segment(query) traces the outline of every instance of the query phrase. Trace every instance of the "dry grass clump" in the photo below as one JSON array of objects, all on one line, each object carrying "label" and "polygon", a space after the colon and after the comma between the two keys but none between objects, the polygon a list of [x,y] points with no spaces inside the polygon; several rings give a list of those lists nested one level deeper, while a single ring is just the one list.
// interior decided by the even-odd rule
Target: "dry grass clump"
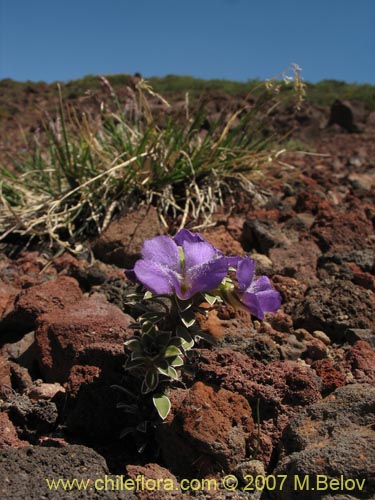
[{"label": "dry grass clump", "polygon": [[[145,80],[140,79],[134,89],[127,87],[127,99],[125,105],[120,104],[108,80],[102,77],[102,82],[108,90],[115,107],[111,112],[104,102],[96,114],[81,114],[63,104],[60,91],[59,115],[55,120],[45,116],[43,137],[35,133],[32,144],[14,160],[14,170],[0,167],[0,231],[2,240],[12,233],[48,238],[51,242],[76,253],[81,251],[88,236],[102,233],[108,225],[114,213],[123,208],[142,203],[157,205],[162,220],[167,226],[167,218],[181,216],[181,228],[188,221],[201,227],[207,225],[218,204],[223,203],[223,191],[230,189],[229,178],[237,177],[268,165],[278,152],[273,138],[263,136],[263,131],[269,109],[275,105],[273,92],[265,88],[254,104],[246,104],[228,116],[210,124],[208,131],[204,126],[206,115],[203,106],[191,115],[187,98],[183,117],[168,113],[169,103],[153,90]],[[166,122],[161,127],[155,113],[155,101],[165,110]],[[252,189],[251,183],[242,177],[242,189]]]}]

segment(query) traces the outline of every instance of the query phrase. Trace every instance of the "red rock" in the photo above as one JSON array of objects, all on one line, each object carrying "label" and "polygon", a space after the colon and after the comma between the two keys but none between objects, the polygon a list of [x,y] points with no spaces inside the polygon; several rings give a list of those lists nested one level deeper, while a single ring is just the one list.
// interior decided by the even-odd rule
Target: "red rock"
[{"label": "red rock", "polygon": [[107,302],[103,296],[96,294],[69,305],[62,309],[56,309],[49,313],[39,317],[36,333],[36,342],[40,355],[40,368],[47,382],[65,382],[68,378],[70,370],[74,364],[94,364],[100,367],[110,364],[123,362],[123,342],[131,333],[128,328],[133,319],[115,306]]},{"label": "red rock", "polygon": [[273,315],[269,314],[267,319],[271,326],[277,331],[282,332],[289,333],[293,331],[293,322],[291,316],[287,314],[281,310],[277,310]]},{"label": "red rock", "polygon": [[100,375],[101,371],[99,367],[86,365],[87,366],[74,365],[71,371],[68,382],[66,383],[66,387],[70,397],[76,398],[82,385],[92,384]]},{"label": "red rock", "polygon": [[345,360],[354,376],[357,382],[367,383],[375,385],[375,352],[367,341],[357,341],[350,349],[345,356]]},{"label": "red rock", "polygon": [[282,297],[282,305],[283,311],[289,314],[295,309],[295,304],[303,301],[305,293],[308,287],[307,284],[302,281],[299,281],[294,278],[279,275],[275,275],[272,277],[272,281],[275,287],[280,293]]},{"label": "red rock", "polygon": [[69,432],[100,442],[117,441],[122,430],[126,425],[127,415],[115,407],[119,401],[119,391],[114,389],[113,385],[126,383],[124,380],[123,359],[121,364],[117,363],[115,359],[111,364],[101,368],[97,366],[83,365],[77,365],[73,366],[66,384],[65,425]]},{"label": "red rock", "polygon": [[[171,470],[183,475],[188,473],[192,465],[198,474],[205,475],[222,469],[228,472],[234,468],[246,455],[246,444],[254,429],[250,406],[243,396],[222,388],[217,390],[200,382],[196,382],[189,391],[183,393],[184,397],[179,407],[173,406],[173,413],[161,428],[158,437],[162,452],[163,458]],[[178,448],[179,453],[175,454]]]},{"label": "red rock", "polygon": [[15,287],[0,280],[0,319],[6,316],[13,310],[13,306],[14,300],[18,293],[19,293],[19,289]]},{"label": "red rock", "polygon": [[371,222],[359,208],[346,213],[332,212],[323,216],[318,216],[312,228],[312,233],[317,239],[319,247],[325,252],[329,250],[335,251],[359,249],[371,245],[371,241],[370,237],[373,233],[373,226]]},{"label": "red rock", "polygon": [[11,363],[2,356],[0,356],[0,398],[5,397],[8,392],[13,390],[12,389],[11,374]]},{"label": "red rock", "polygon": [[353,283],[362,287],[370,290],[375,291],[375,279],[373,275],[367,272],[362,271],[359,266],[353,263],[347,263],[347,266],[351,269],[353,273],[353,277],[352,279]]},{"label": "red rock", "polygon": [[25,441],[19,439],[15,428],[13,424],[6,413],[0,411],[0,450],[8,447],[17,448],[29,445],[29,443]]},{"label": "red rock", "polygon": [[315,371],[322,381],[322,395],[325,396],[337,389],[337,388],[346,385],[346,378],[344,373],[335,368],[330,358],[325,358],[313,362],[311,366]]},{"label": "red rock", "polygon": [[75,303],[80,300],[83,295],[78,285],[77,281],[72,278],[65,276],[61,276],[54,280],[45,282],[22,291],[18,296],[15,303],[15,314],[22,322],[27,324],[29,328],[33,327],[38,316],[56,310],[63,310],[67,305]]},{"label": "red rock", "polygon": [[143,243],[146,240],[164,233],[155,208],[151,206],[149,207],[138,207],[137,211],[125,214],[121,216],[110,224],[108,228],[96,241],[93,246],[93,250],[96,257],[104,262],[114,264],[120,267],[128,268],[132,268],[136,260],[140,258],[140,254]]},{"label": "red rock", "polygon": [[[304,212],[315,214],[321,213],[325,213],[331,209],[330,205],[323,193],[319,190],[319,186],[315,180],[309,178],[310,185],[308,185],[306,190],[299,193],[298,194],[295,206],[295,210],[299,213],[306,213]],[[308,179],[304,178],[305,183],[308,183]]]},{"label": "red rock", "polygon": [[0,355],[0,398],[6,399],[9,394],[16,390],[22,393],[31,385],[32,381],[31,377],[27,369],[7,359],[2,355]]},{"label": "red rock", "polygon": [[235,240],[224,226],[221,225],[210,230],[203,232],[203,235],[206,240],[214,246],[223,252],[224,255],[244,255],[244,251],[239,241]]},{"label": "red rock", "polygon": [[305,355],[304,358],[307,358],[311,360],[317,360],[321,359],[326,358],[328,354],[327,347],[323,342],[318,339],[314,338],[306,343],[307,347],[307,350]]},{"label": "red rock", "polygon": [[[137,491],[137,497],[140,500],[148,500],[151,498],[157,500],[182,500],[182,495],[179,483],[174,475],[167,469],[155,463],[149,463],[144,466],[138,465],[127,465],[126,470],[129,476],[133,481],[137,481],[137,477],[142,477],[148,487],[141,491],[142,490]],[[157,486],[159,482],[159,488]]]},{"label": "red rock", "polygon": [[79,269],[86,266],[87,262],[83,260],[79,260],[71,254],[66,252],[62,255],[58,257],[54,258],[52,263],[54,267],[58,273],[64,272],[65,273],[71,269]]},{"label": "red rock", "polygon": [[332,340],[340,342],[345,341],[345,330],[353,328],[358,329],[373,328],[375,324],[373,312],[375,305],[375,294],[370,291],[355,285],[350,281],[346,279],[338,279],[333,280],[328,278],[319,282],[319,284],[311,287],[306,291],[304,298],[295,305],[292,312],[295,327],[300,328],[304,328],[309,331],[320,330],[324,331]]},{"label": "red rock", "polygon": [[32,380],[31,376],[29,372],[25,367],[18,364],[14,362],[10,362],[10,367],[12,386],[14,390],[22,394],[27,391],[32,384]]},{"label": "red rock", "polygon": [[261,419],[261,430],[272,439],[274,445],[276,445],[289,418],[297,413],[300,408],[321,399],[320,388],[320,382],[314,371],[293,361],[277,361],[266,364],[250,358],[243,353],[224,348],[211,351],[202,348],[199,355],[197,375],[205,382],[224,388],[242,395],[249,401],[255,414],[258,403]]},{"label": "red rock", "polygon": [[[221,338],[224,333],[230,333],[227,331],[224,332],[223,325],[223,321],[220,320],[217,309],[209,310],[204,313],[196,313],[197,324],[200,329],[207,332],[215,338]],[[207,309],[211,306],[207,303],[203,303],[199,306]]]},{"label": "red rock", "polygon": [[285,248],[271,248],[269,254],[273,264],[273,268],[275,273],[292,277],[309,284],[317,282],[316,271],[318,258],[321,254],[319,247],[312,241],[302,241]]}]

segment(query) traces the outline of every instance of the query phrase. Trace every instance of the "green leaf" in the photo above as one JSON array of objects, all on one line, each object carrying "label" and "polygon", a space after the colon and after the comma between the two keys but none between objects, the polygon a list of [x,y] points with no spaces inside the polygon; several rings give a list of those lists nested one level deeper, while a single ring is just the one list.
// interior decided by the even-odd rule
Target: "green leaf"
[{"label": "green leaf", "polygon": [[182,323],[187,327],[185,328],[189,328],[195,324],[196,320],[195,316],[193,312],[194,311],[188,310],[190,311],[185,311],[182,316],[182,313],[180,316]]},{"label": "green leaf", "polygon": [[136,399],[137,396],[132,392],[128,389],[122,386],[116,384],[112,384],[114,385],[111,385],[111,389],[117,389],[123,392],[129,396],[134,399]]},{"label": "green leaf", "polygon": [[147,358],[143,352],[132,352],[130,356],[130,359],[133,361],[143,359],[141,360],[146,360]]},{"label": "green leaf", "polygon": [[175,338],[180,338],[182,341],[182,348],[183,348],[185,352],[191,349],[194,345],[194,341],[188,329],[181,325],[178,325],[176,329],[176,333],[177,337]]},{"label": "green leaf", "polygon": [[169,362],[167,360],[163,359],[158,359],[154,364],[157,368],[159,371],[159,368],[163,370],[167,370],[169,365]]},{"label": "green leaf", "polygon": [[176,370],[171,366],[168,369],[167,375],[171,378],[175,380],[176,380],[180,377],[179,376]]},{"label": "green leaf", "polygon": [[179,337],[174,337],[170,340],[169,344],[177,347],[181,347],[183,342],[183,338]]},{"label": "green leaf", "polygon": [[178,356],[182,354],[181,350],[177,347],[173,345],[169,345],[165,351],[163,356],[164,358],[168,358]]},{"label": "green leaf", "polygon": [[192,299],[185,300],[181,300],[176,297],[176,300],[177,306],[180,312],[184,312],[191,308],[192,304],[193,304]]},{"label": "green leaf", "polygon": [[212,345],[216,345],[217,343],[216,339],[211,335],[208,333],[202,331],[198,331],[195,335],[195,339],[203,339]]},{"label": "green leaf", "polygon": [[144,441],[142,444],[141,443],[137,449],[138,453],[141,453],[139,454],[143,453],[147,445],[147,441]]},{"label": "green leaf", "polygon": [[143,313],[138,319],[139,322],[149,322],[153,323],[153,324],[158,322],[162,319],[164,315],[163,313],[153,312],[145,312],[147,313]]},{"label": "green leaf", "polygon": [[168,415],[170,411],[171,407],[171,403],[169,399],[166,395],[155,395],[153,398],[153,403],[160,417],[164,420]]},{"label": "green leaf", "polygon": [[172,361],[171,366],[175,367],[179,367],[184,365],[184,358],[183,360],[182,356],[178,356]]},{"label": "green leaf", "polygon": [[140,358],[133,360],[129,358],[126,362],[124,366],[125,371],[126,370],[129,370],[143,366],[145,366],[145,358]]},{"label": "green leaf", "polygon": [[155,337],[152,335],[148,333],[144,333],[142,336],[142,344],[145,351],[149,352],[154,350],[155,341]]},{"label": "green leaf", "polygon": [[218,297],[213,295],[211,295],[207,293],[203,293],[203,295],[207,303],[208,302],[212,307],[215,304],[218,299]]},{"label": "green leaf", "polygon": [[141,390],[143,394],[154,391],[155,390],[159,383],[159,376],[157,370],[154,369],[156,368],[152,368],[147,371],[143,382]]},{"label": "green leaf", "polygon": [[132,338],[124,342],[124,345],[130,350],[134,352],[141,352],[142,350],[142,348],[140,338],[136,337],[132,337]]},{"label": "green leaf", "polygon": [[146,321],[142,323],[141,330],[144,335],[147,335],[154,330],[154,325],[150,321]]},{"label": "green leaf", "polygon": [[157,368],[158,372],[162,375],[168,376],[168,371],[170,364],[169,366],[168,362],[166,367],[164,366],[160,366]]}]

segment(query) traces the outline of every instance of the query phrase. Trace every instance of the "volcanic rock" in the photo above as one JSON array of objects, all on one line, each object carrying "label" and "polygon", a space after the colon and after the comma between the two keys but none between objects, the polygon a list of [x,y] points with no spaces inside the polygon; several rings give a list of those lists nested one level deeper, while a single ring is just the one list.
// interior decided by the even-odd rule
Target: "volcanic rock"
[{"label": "volcanic rock", "polygon": [[[205,475],[221,469],[228,472],[246,457],[246,443],[253,431],[253,421],[249,404],[243,396],[222,388],[218,390],[201,382],[196,382],[188,392],[184,391],[182,401],[177,407],[173,407],[173,415],[168,418],[167,423],[161,426],[159,430],[158,438],[164,460],[170,469],[183,475],[190,474],[192,465],[198,475]],[[179,449],[179,454],[175,453],[175,449]]]},{"label": "volcanic rock", "polygon": [[107,229],[96,241],[93,246],[95,257],[107,263],[114,264],[120,267],[127,268],[133,268],[135,262],[139,259],[142,246],[144,241],[164,233],[163,232],[155,207],[149,207],[139,207],[136,212],[131,212],[120,217],[112,222]]},{"label": "volcanic rock", "polygon": [[301,410],[299,414],[290,421],[282,437],[281,454],[277,465],[272,474],[287,474],[283,489],[272,494],[272,498],[279,500],[291,500],[301,498],[301,491],[295,487],[295,477],[299,476],[301,480],[309,474],[311,488],[302,492],[304,500],[314,500],[322,498],[328,493],[335,494],[333,490],[317,490],[314,483],[317,475],[326,476],[329,480],[342,477],[346,479],[358,479],[363,485],[362,491],[357,487],[351,491],[340,488],[340,494],[348,493],[354,498],[371,498],[375,489],[375,432],[374,428],[375,416],[375,388],[365,384],[353,384],[338,389],[328,397]]},{"label": "volcanic rock", "polygon": [[119,364],[123,361],[121,357],[123,350],[123,341],[130,334],[128,328],[132,319],[115,306],[107,302],[103,296],[96,294],[68,306],[63,310],[57,309],[39,318],[36,333],[36,341],[40,355],[40,368],[47,382],[65,382],[68,378],[70,370],[74,364],[89,364],[97,366],[111,365],[116,357],[120,356]]},{"label": "volcanic rock", "polygon": [[[77,445],[69,445],[62,448],[46,447],[25,447],[17,449],[0,450],[0,497],[5,498],[11,498],[15,500],[39,500],[44,497],[53,500],[60,500],[65,497],[74,500],[86,498],[116,500],[136,500],[137,498],[133,493],[120,488],[115,489],[117,476],[109,476],[109,472],[104,459],[97,453],[88,447]],[[72,481],[76,478],[82,489],[77,486],[69,490],[68,495],[64,495],[64,489],[62,485],[52,487],[52,480],[59,481],[60,479]],[[107,474],[107,488],[104,487]],[[94,487],[95,483],[98,487]]]}]

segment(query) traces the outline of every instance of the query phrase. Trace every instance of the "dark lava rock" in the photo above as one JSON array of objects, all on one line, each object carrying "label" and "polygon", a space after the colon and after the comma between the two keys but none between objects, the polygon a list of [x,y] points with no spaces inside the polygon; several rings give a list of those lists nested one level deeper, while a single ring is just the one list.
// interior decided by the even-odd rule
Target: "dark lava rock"
[{"label": "dark lava rock", "polygon": [[348,101],[344,101],[336,99],[331,107],[329,121],[327,127],[337,124],[345,130],[350,133],[357,133],[360,131],[354,121],[352,106]]},{"label": "dark lava rock", "polygon": [[306,292],[304,300],[298,304],[293,314],[294,322],[296,328],[304,328],[309,331],[322,330],[333,340],[341,342],[345,340],[345,333],[347,329],[352,328],[366,329],[375,327],[373,313],[375,305],[375,297],[372,292],[355,285],[351,281],[343,280],[325,280],[318,285],[310,288]]},{"label": "dark lava rock", "polygon": [[353,344],[358,341],[360,340],[368,342],[375,351],[375,331],[371,329],[364,329],[350,328],[345,332],[345,336],[349,343]]},{"label": "dark lava rock", "polygon": [[96,366],[87,365],[83,366],[75,365],[72,369],[68,381],[65,385],[67,392],[67,400],[64,414],[66,427],[68,432],[101,442],[111,441],[118,439],[122,429],[128,425],[126,415],[116,408],[119,398],[118,392],[111,386],[116,385],[123,385],[124,373],[122,365],[102,369]]},{"label": "dark lava rock", "polygon": [[34,402],[29,399],[26,395],[20,395],[15,393],[8,396],[8,400],[2,404],[3,409],[7,412],[11,420],[23,438],[30,440],[34,440],[38,435],[45,434],[53,430],[56,425],[58,417],[58,412],[56,404],[53,401],[41,400]]},{"label": "dark lava rock", "polygon": [[[84,446],[70,445],[62,448],[46,447],[26,447],[15,449],[0,450],[0,497],[4,499],[23,500],[37,500],[46,499],[50,500],[98,499],[118,500],[122,499],[137,500],[136,496],[131,492],[123,490],[112,491],[110,479],[115,486],[119,476],[110,476],[104,458],[91,449]],[[65,489],[61,483],[57,489],[52,486],[48,488],[48,482],[63,480],[73,480],[77,480],[73,487]],[[106,474],[108,487],[104,489]],[[95,480],[99,480],[96,484],[99,489],[95,488]],[[77,482],[82,488],[77,487]]]},{"label": "dark lava rock", "polygon": [[255,250],[258,252],[267,254],[271,248],[280,247],[288,247],[293,239],[297,241],[296,233],[290,230],[288,233],[284,233],[280,227],[274,221],[261,221],[257,219],[249,219],[245,221],[241,238],[241,242],[245,251]]},{"label": "dark lava rock", "polygon": [[136,312],[133,307],[129,305],[129,295],[135,294],[140,292],[141,288],[139,284],[133,283],[123,277],[113,276],[106,279],[99,287],[94,287],[92,291],[97,292],[104,295],[109,302],[115,305],[125,313],[133,315],[136,317]]},{"label": "dark lava rock", "polygon": [[343,252],[337,256],[346,262],[352,262],[360,267],[362,271],[368,272],[372,272],[374,265],[374,251],[373,247],[367,248],[366,247],[359,250],[354,250]]},{"label": "dark lava rock", "polygon": [[[272,474],[286,474],[287,478],[281,491],[273,492],[272,498],[279,500],[291,500],[296,499],[313,500],[327,498],[331,495],[337,500],[336,493],[338,489],[341,495],[349,494],[354,498],[374,498],[375,480],[375,389],[368,384],[355,384],[340,388],[325,399],[306,407],[288,423],[282,438],[281,454],[277,465]],[[330,480],[338,478],[357,480],[363,485],[363,489],[328,488],[319,490],[316,486],[316,479],[318,475],[324,476]],[[295,487],[295,477],[299,476],[302,482],[307,474],[310,478],[310,488],[302,491]]]}]

